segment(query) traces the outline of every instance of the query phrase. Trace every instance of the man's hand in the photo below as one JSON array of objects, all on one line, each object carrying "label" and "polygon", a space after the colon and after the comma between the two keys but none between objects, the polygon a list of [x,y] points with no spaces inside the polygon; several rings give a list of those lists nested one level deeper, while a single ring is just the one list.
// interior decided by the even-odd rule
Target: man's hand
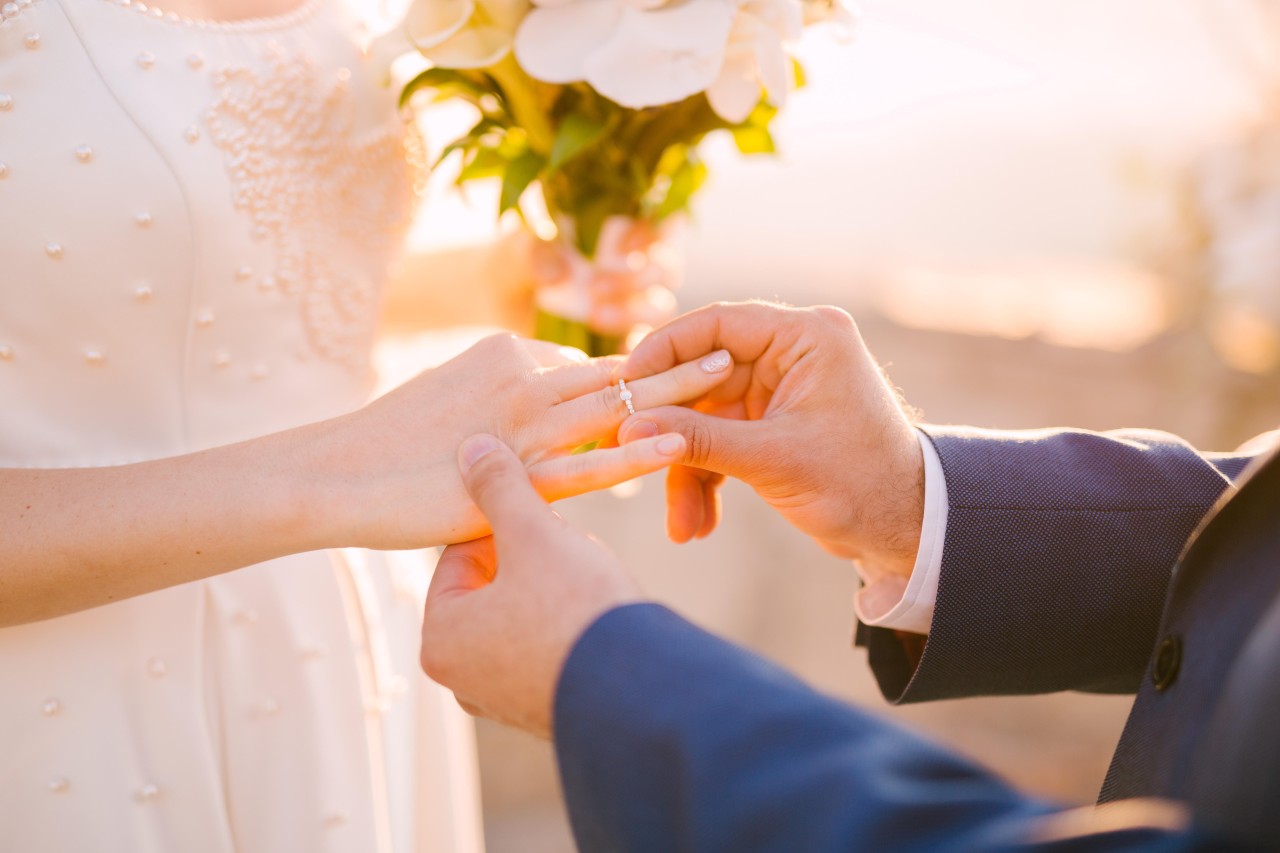
[{"label": "man's hand", "polygon": [[924,466],[916,433],[900,399],[867,350],[850,315],[833,307],[798,309],[766,304],[714,304],[678,318],[641,341],[622,371],[628,379],[647,376],[721,348],[729,352],[735,364],[734,375],[688,407],[655,408],[630,417],[619,431],[624,443],[671,431],[685,435],[688,449],[682,465],[671,468],[668,477],[668,534],[677,543],[710,534],[719,518],[718,486],[725,474],[745,481],[790,521],[834,554],[860,559],[868,570],[909,576],[915,559],[923,516]]},{"label": "man's hand", "polygon": [[[514,452],[490,435],[470,437],[459,449],[459,465],[468,494],[490,521],[494,536],[446,548],[439,562],[426,600],[421,653],[422,667],[431,678],[453,691],[465,710],[549,738],[554,694],[561,669],[578,637],[604,612],[641,598],[637,583],[605,547],[570,526],[547,506],[530,482],[528,472]],[[660,437],[677,453],[684,448],[681,435]]]}]

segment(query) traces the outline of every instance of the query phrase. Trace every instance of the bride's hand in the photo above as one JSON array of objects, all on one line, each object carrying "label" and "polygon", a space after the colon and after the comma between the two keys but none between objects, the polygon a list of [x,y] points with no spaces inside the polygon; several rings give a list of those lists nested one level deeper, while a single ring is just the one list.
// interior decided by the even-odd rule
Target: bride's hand
[{"label": "bride's hand", "polygon": [[[488,533],[488,525],[465,491],[455,461],[457,447],[469,434],[486,433],[497,436],[520,456],[540,494],[553,500],[603,488],[664,468],[685,454],[683,436],[657,436],[627,445],[574,454],[574,449],[596,440],[611,444],[628,412],[614,379],[620,359],[588,359],[577,350],[501,334],[484,340],[454,359],[423,374],[357,412],[316,426],[318,451],[312,469],[319,483],[313,495],[333,544],[389,549],[410,548],[470,540]],[[628,384],[635,410],[678,404],[703,395],[733,373],[722,353],[720,358],[707,357]]]}]

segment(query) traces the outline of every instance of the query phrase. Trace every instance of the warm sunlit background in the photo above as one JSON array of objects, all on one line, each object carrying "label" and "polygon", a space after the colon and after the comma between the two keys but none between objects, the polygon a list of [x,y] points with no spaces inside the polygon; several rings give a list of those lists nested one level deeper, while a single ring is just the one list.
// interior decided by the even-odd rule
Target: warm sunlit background
[{"label": "warm sunlit background", "polygon": [[[852,46],[812,33],[801,49],[810,82],[776,124],[782,156],[744,161],[726,145],[709,145],[712,178],[685,238],[688,260],[682,305],[764,296],[801,304],[827,301],[850,309],[893,378],[929,420],[1014,428],[1061,424],[1098,428],[1146,426],[1172,430],[1205,447],[1225,450],[1280,420],[1280,3],[1255,0],[863,0],[864,22]],[[564,512],[616,547],[658,599],[795,670],[826,690],[929,731],[1023,785],[1074,804],[1093,800],[1126,713],[1127,700],[1066,695],[1028,699],[974,700],[904,709],[886,708],[850,641],[854,572],[791,531],[743,488],[727,489],[725,525],[708,541],[677,548],[662,538],[660,479],[633,496],[594,495],[564,504]],[[570,850],[548,745],[481,723],[482,774],[490,851],[532,853]],[[427,287],[456,288],[459,272],[449,265],[458,249],[493,240],[492,197],[474,190],[467,202],[447,192],[445,175],[433,183],[414,234],[414,251],[429,258]],[[427,136],[443,137],[465,117],[446,109],[425,118]],[[453,332],[426,342],[445,350],[463,337]],[[399,344],[387,360],[405,359]]]}]

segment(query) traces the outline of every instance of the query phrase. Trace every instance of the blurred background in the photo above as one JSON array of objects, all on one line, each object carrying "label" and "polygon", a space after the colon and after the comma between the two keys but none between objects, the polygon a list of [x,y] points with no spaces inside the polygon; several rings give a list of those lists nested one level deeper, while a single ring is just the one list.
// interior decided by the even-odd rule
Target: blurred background
[{"label": "blurred background", "polygon": [[[681,307],[758,297],[798,304],[832,303],[850,310],[895,382],[930,421],[1010,428],[1068,425],[1099,429],[1140,426],[1170,430],[1207,449],[1228,449],[1280,422],[1280,3],[1259,0],[864,0],[857,38],[847,45],[816,31],[800,46],[809,81],[776,124],[780,156],[745,160],[718,139],[707,146],[712,176],[683,239],[687,258]],[[663,538],[661,479],[652,479],[628,497],[602,493],[564,503],[563,512],[622,553],[654,598],[801,674],[821,689],[929,733],[1027,788],[1072,804],[1093,801],[1127,711],[1128,699],[1074,695],[953,702],[907,708],[886,707],[851,641],[855,572],[788,528],[746,488],[726,487],[724,525],[707,541],[676,547]],[[492,853],[570,851],[549,745],[481,722],[479,730],[487,837]],[[459,197],[443,175],[431,179],[413,237],[414,273],[444,293],[467,274],[456,259],[494,239],[494,199],[481,190]],[[412,342],[391,341],[383,359],[395,369],[415,346],[446,353],[480,332],[455,329]],[[466,117],[441,107],[425,117],[425,134],[443,138]]]}]

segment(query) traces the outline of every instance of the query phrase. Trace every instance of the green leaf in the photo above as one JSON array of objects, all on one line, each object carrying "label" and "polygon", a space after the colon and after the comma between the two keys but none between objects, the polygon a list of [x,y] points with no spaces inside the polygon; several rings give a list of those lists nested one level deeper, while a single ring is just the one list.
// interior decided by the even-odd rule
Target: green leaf
[{"label": "green leaf", "polygon": [[468,181],[503,176],[509,165],[509,160],[505,157],[495,148],[481,147],[475,149],[459,173],[455,183],[460,185]]},{"label": "green leaf", "polygon": [[746,155],[776,153],[776,147],[769,126],[778,113],[777,108],[762,100],[752,111],[746,120],[731,129],[734,141],[740,152]]},{"label": "green leaf", "polygon": [[684,159],[671,175],[670,182],[662,202],[654,213],[655,219],[660,220],[688,208],[692,197],[705,182],[707,175],[707,169],[691,149]]},{"label": "green leaf", "polygon": [[510,161],[504,174],[500,197],[499,215],[517,206],[521,197],[530,184],[536,179],[546,163],[545,159],[530,149],[526,149]]},{"label": "green leaf", "polygon": [[607,195],[598,195],[591,198],[583,199],[576,209],[572,211],[575,228],[575,243],[585,258],[594,258],[604,223],[609,216],[616,212],[614,204]]},{"label": "green leaf", "polygon": [[455,69],[433,67],[425,70],[412,79],[401,92],[399,107],[404,108],[418,91],[426,89],[435,90],[443,97],[458,97],[479,106],[486,97],[501,95],[487,75]]},{"label": "green leaf", "polygon": [[487,117],[477,122],[466,134],[448,144],[442,151],[435,163],[436,167],[457,151],[467,151],[481,145],[487,135],[501,132],[504,126],[499,122]]},{"label": "green leaf", "polygon": [[803,65],[797,58],[792,57],[791,62],[792,66],[794,87],[796,91],[805,88],[808,84],[807,75]]},{"label": "green leaf", "polygon": [[579,113],[570,113],[561,123],[551,150],[547,167],[553,171],[557,170],[569,161],[589,147],[603,136],[608,126],[607,122],[596,120]]},{"label": "green leaf", "polygon": [[744,125],[732,129],[732,134],[735,145],[742,154],[747,155],[776,153],[776,146],[773,138],[767,126],[763,127]]}]

